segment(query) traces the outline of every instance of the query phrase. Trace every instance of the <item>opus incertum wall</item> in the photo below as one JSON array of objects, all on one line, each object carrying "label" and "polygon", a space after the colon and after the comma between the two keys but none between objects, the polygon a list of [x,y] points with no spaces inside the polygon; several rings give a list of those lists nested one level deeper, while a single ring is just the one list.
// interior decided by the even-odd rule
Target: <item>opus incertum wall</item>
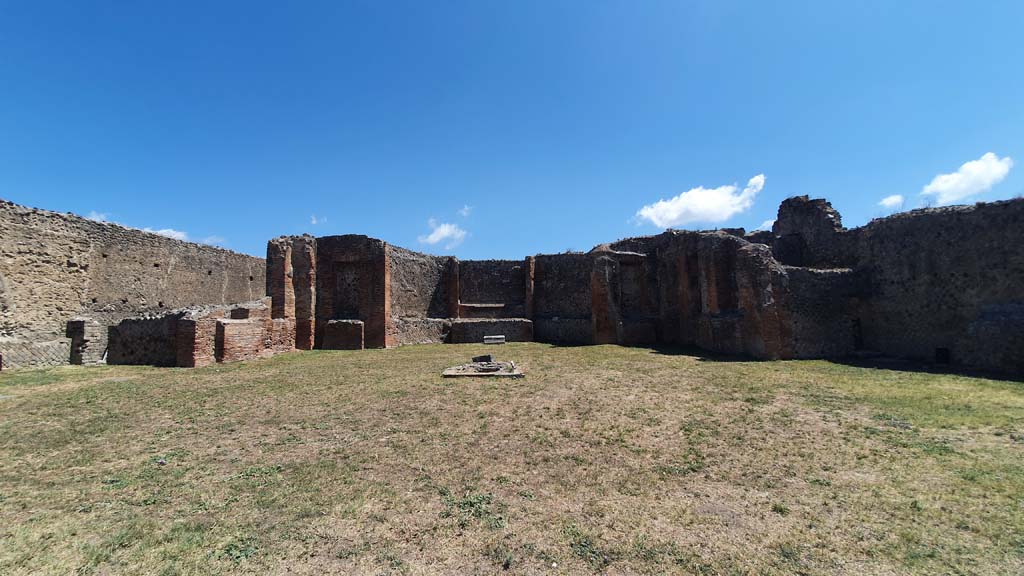
[{"label": "opus incertum wall", "polygon": [[627,345],[671,344],[694,345],[709,351],[768,359],[840,357],[861,351],[1016,373],[1024,373],[1024,201],[1017,200],[972,206],[918,210],[872,221],[867,227],[843,229],[840,215],[825,200],[796,197],[783,202],[773,230],[746,234],[740,229],[705,232],[672,231],[598,246],[589,252],[531,256],[520,260],[465,261],[416,253],[365,236],[283,237],[273,240],[268,251],[271,278],[289,278],[282,255],[300,243],[316,263],[296,288],[293,280],[270,292],[276,307],[290,301],[289,293],[315,293],[315,310],[304,313],[317,327],[331,321],[363,322],[366,336],[360,347],[380,347],[422,342],[459,341],[482,330],[515,330],[517,339],[528,333],[537,341],[563,344],[617,343]]},{"label": "opus incertum wall", "polygon": [[[673,231],[601,245],[588,252],[530,256],[519,260],[464,261],[414,252],[363,236],[286,236],[269,241],[265,268],[263,260],[70,216],[0,204],[0,351],[34,364],[68,361],[69,344],[62,330],[74,316],[88,317],[67,325],[81,345],[74,357],[94,357],[104,344],[102,327],[121,323],[113,343],[121,359],[187,366],[254,357],[291,349],[385,347],[424,342],[460,342],[490,333],[557,344],[692,345],[709,351],[767,359],[840,357],[859,351],[1024,374],[1024,200],[913,211],[875,220],[861,228],[843,229],[840,216],[826,200],[797,197],[783,201],[773,230],[745,234],[742,228],[709,232]],[[265,289],[271,300],[265,313],[259,305],[236,306],[227,312],[166,311],[188,305],[237,303],[259,299]],[[147,311],[145,322],[125,317]],[[161,342],[174,342],[175,350],[163,350]],[[161,310],[174,321],[156,320]]]},{"label": "opus incertum wall", "polygon": [[69,363],[70,341],[66,334],[68,320],[84,316],[108,327],[129,316],[188,306],[254,301],[265,295],[265,260],[205,245],[184,242],[114,224],[98,222],[72,215],[34,209],[0,201],[0,349],[4,367]]}]

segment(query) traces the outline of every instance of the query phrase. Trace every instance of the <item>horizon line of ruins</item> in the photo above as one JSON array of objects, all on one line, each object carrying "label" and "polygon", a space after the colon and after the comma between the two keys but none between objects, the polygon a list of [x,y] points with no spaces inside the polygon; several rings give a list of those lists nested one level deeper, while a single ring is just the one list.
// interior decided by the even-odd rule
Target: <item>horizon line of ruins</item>
[{"label": "horizon line of ruins", "polygon": [[498,334],[508,341],[533,341],[564,345],[693,346],[706,352],[763,359],[824,358],[878,355],[1024,375],[1024,199],[912,210],[847,230],[828,201],[799,196],[782,201],[772,230],[669,231],[600,245],[585,253],[542,254],[515,260],[469,260],[418,253],[364,235],[283,236],[269,241],[264,259],[63,214],[0,202],[0,354],[3,368],[65,364],[133,364],[194,367],[262,357],[293,350],[382,348],[418,343],[473,343]]}]

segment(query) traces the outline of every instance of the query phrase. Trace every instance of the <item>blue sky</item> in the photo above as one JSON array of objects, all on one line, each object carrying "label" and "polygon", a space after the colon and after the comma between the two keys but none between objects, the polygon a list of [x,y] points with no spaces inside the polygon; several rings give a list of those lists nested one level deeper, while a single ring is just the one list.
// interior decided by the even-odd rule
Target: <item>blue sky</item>
[{"label": "blue sky", "polygon": [[585,250],[598,243],[675,228],[757,227],[773,217],[782,198],[802,194],[828,197],[851,227],[901,207],[1010,198],[1024,193],[1024,44],[1021,40],[1024,2],[651,2],[79,2],[40,2],[0,3],[0,198],[54,210],[98,215],[129,226],[179,233],[261,256],[268,238],[282,234],[367,234],[413,249],[468,258],[516,258],[535,253]]}]

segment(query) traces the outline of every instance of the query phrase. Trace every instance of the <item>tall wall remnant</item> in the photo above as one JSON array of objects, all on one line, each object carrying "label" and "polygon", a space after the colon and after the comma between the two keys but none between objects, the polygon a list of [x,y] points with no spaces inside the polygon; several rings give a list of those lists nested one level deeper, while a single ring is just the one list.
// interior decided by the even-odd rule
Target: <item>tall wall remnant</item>
[{"label": "tall wall remnant", "polygon": [[[845,229],[839,213],[826,200],[795,197],[782,202],[773,230],[745,235],[741,229],[706,232],[673,231],[601,245],[586,253],[539,255],[519,260],[466,261],[417,253],[358,235],[316,238],[316,322],[361,321],[366,325],[366,348],[421,342],[465,341],[487,331],[544,342],[567,344],[614,343],[628,345],[666,343],[696,346],[714,352],[764,358],[829,358],[870,351],[1011,372],[1024,372],[1024,200],[917,211],[873,221],[863,228]],[[293,237],[271,241],[289,244]]]},{"label": "tall wall remnant", "polygon": [[[788,198],[782,205],[774,228],[776,257],[785,264],[799,264],[813,270],[844,269],[847,279],[836,278],[828,285],[805,291],[807,297],[820,299],[822,294],[832,295],[836,305],[831,317],[847,315],[855,325],[855,347],[893,355],[1024,374],[1024,243],[1024,199],[916,210],[872,221],[861,228],[843,229],[826,202],[805,197]],[[802,247],[798,258],[791,249],[794,244]],[[835,335],[827,340],[835,344]]]},{"label": "tall wall remnant", "polygon": [[[38,328],[45,338],[25,341],[44,350],[56,336],[54,321],[68,322],[58,353],[82,363],[100,362],[99,350],[108,349],[111,362],[190,366],[258,357],[293,349],[363,349],[429,342],[470,342],[491,334],[558,344],[691,345],[713,352],[766,359],[842,357],[858,350],[1024,374],[1024,200],[910,211],[847,230],[829,202],[804,196],[784,200],[772,230],[745,234],[741,228],[707,232],[673,231],[600,245],[589,252],[529,256],[521,260],[468,261],[413,252],[367,236],[284,236],[268,242],[265,275],[267,303],[170,310],[127,318],[131,299],[160,298],[159,306],[206,300],[251,300],[257,291],[239,278],[264,279],[259,260],[78,219],[6,205],[0,211],[0,229],[14,231],[0,240],[0,353],[9,354],[11,334],[23,336]],[[117,281],[134,289],[121,304],[107,302]],[[198,267],[220,282],[217,295],[195,277]],[[25,297],[42,294],[40,303]]]},{"label": "tall wall remnant", "polygon": [[[209,246],[185,242],[113,224],[93,221],[77,216],[24,207],[0,199],[0,351],[4,367],[67,364],[71,358],[72,339],[67,336],[67,323],[73,319],[87,319],[108,328],[126,317],[184,307],[250,301],[264,296],[264,260]],[[96,352],[99,340],[93,339],[91,351]]]}]

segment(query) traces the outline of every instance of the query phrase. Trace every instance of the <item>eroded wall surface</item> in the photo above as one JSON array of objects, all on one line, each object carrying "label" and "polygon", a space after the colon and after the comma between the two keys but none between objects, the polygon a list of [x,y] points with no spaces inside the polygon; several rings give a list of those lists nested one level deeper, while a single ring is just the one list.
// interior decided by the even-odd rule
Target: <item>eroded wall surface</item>
[{"label": "eroded wall surface", "polygon": [[[802,283],[794,308],[802,313],[807,331],[814,325],[822,341],[820,354],[856,349],[909,358],[1024,374],[1024,199],[917,210],[874,220],[861,228],[843,229],[836,213],[825,200],[803,197],[790,198],[781,205],[775,227],[774,252],[779,261],[815,270],[834,269],[851,271],[848,279],[793,275]],[[810,317],[809,310],[829,311],[829,317]]]},{"label": "eroded wall surface", "polygon": [[[872,352],[1024,374],[1024,200],[915,211],[876,220],[861,228],[844,229],[840,216],[826,200],[795,197],[783,201],[773,230],[746,234],[741,229],[706,232],[673,231],[601,245],[589,252],[530,256],[521,260],[461,261],[453,257],[421,254],[363,236],[287,236],[268,242],[265,280],[261,260],[77,218],[4,204],[0,224],[7,233],[0,242],[0,352],[18,357],[66,362],[70,351],[84,363],[95,362],[100,348],[110,345],[116,361],[171,365],[194,365],[256,357],[285,349],[381,347],[424,342],[469,341],[493,331],[510,331],[509,338],[562,344],[691,345],[713,352],[765,358],[825,358]],[[265,317],[201,315],[166,314],[167,308],[205,301],[249,301],[262,285],[270,296]],[[106,343],[99,327],[141,310],[165,314],[120,322]],[[78,315],[87,315],[89,321],[66,323]],[[323,331],[335,327],[326,345]]]},{"label": "eroded wall surface", "polygon": [[199,305],[252,301],[265,295],[265,265],[263,259],[204,245],[184,242],[113,224],[97,222],[71,215],[24,207],[0,200],[0,349],[5,367],[29,365],[67,364],[70,356],[70,339],[66,337],[66,322],[78,316],[91,318],[105,325],[113,325],[121,319],[142,313]]}]

